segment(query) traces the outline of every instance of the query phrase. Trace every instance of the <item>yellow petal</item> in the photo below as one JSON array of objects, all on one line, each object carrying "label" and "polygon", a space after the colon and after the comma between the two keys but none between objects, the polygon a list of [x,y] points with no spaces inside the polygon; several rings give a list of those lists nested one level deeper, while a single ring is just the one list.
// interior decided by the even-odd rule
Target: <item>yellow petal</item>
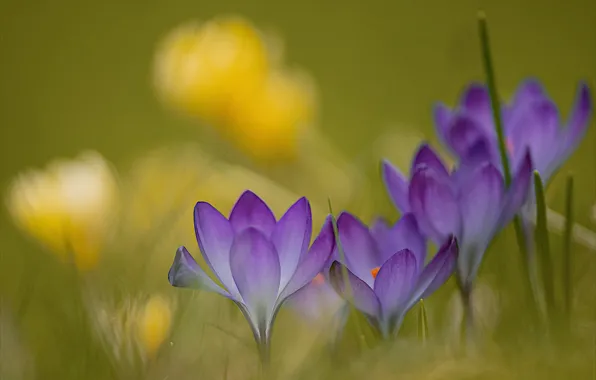
[{"label": "yellow petal", "polygon": [[7,198],[7,205],[16,224],[51,250],[63,261],[73,259],[80,269],[90,269],[96,264],[105,231],[110,226],[110,219],[116,208],[117,187],[113,172],[105,160],[98,153],[87,152],[72,160],[63,160],[50,163],[44,171],[31,171],[20,175],[10,187]]},{"label": "yellow petal", "polygon": [[155,70],[155,81],[157,89],[164,101],[185,112],[198,117],[209,123],[219,127],[226,125],[229,105],[243,98],[250,97],[266,78],[269,68],[267,48],[260,34],[248,21],[238,17],[217,18],[204,24],[195,23],[181,26],[166,37],[158,49]]},{"label": "yellow petal", "polygon": [[140,316],[139,323],[139,336],[140,342],[145,350],[150,355],[155,354],[158,349],[167,337],[169,332],[171,321],[171,314],[170,305],[167,300],[160,296],[154,296],[150,298]]},{"label": "yellow petal", "polygon": [[252,98],[237,104],[230,111],[230,116],[232,123],[232,138],[242,150],[258,159],[292,159],[296,157],[303,131],[312,123],[315,106],[313,87],[306,78],[284,72],[278,71],[271,74],[265,84]]}]

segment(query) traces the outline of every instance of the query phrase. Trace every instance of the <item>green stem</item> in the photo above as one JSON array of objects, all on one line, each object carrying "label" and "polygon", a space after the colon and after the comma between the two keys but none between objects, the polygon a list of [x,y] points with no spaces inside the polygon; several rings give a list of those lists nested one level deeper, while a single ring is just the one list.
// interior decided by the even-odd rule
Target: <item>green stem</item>
[{"label": "green stem", "polygon": [[534,184],[536,199],[536,223],[535,240],[537,249],[540,253],[540,260],[542,275],[542,280],[546,305],[549,319],[552,319],[556,310],[554,296],[554,277],[547,223],[543,184],[539,174],[536,170],[534,173]]},{"label": "green stem", "polygon": [[[498,144],[505,184],[508,189],[512,179],[511,170],[509,164],[501,114],[501,110],[498,93],[490,46],[490,40],[486,16],[484,12],[479,12],[478,17],[478,27],[480,39],[483,65],[490,97],[492,114],[495,128],[498,139]],[[537,321],[537,310],[536,295],[533,289],[537,288],[532,282],[532,267],[529,261],[529,253],[526,245],[526,241],[519,216],[514,217],[514,224],[517,242],[521,254],[522,266],[525,273],[524,280],[526,283],[526,290],[532,316],[535,322]]]},{"label": "green stem", "polygon": [[419,339],[422,343],[426,343],[429,334],[427,314],[422,298],[419,302],[418,315],[418,335]]},{"label": "green stem", "polygon": [[565,303],[565,315],[568,326],[571,312],[573,295],[573,287],[571,278],[572,266],[571,248],[573,229],[573,202],[574,180],[571,175],[567,177],[566,188],[566,204],[565,213],[566,221],[564,233],[563,260],[563,279]]},{"label": "green stem", "polygon": [[509,165],[507,150],[504,136],[502,120],[498,94],[490,47],[490,42],[485,12],[480,12],[478,18],[478,22],[484,68],[489,92],[490,96],[492,113],[496,132],[498,137],[498,143],[506,186],[508,187],[511,182],[511,173]]}]

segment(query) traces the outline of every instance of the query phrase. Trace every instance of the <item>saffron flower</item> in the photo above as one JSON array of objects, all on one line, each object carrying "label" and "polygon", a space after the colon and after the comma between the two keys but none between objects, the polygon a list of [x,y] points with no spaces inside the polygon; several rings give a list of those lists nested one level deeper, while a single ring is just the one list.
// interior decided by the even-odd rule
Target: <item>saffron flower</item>
[{"label": "saffron flower", "polygon": [[[592,101],[589,87],[584,83],[579,84],[573,109],[566,123],[562,123],[557,106],[537,80],[530,79],[523,82],[518,88],[510,103],[502,106],[502,117],[508,157],[512,167],[518,167],[524,159],[525,153],[529,149],[534,169],[538,171],[543,181],[547,182],[577,148],[586,132],[592,112]],[[464,92],[457,108],[451,109],[441,103],[435,106],[434,113],[435,124],[440,139],[462,163],[478,160],[489,160],[499,168],[501,164],[496,131],[494,125],[489,92],[487,86],[473,82]]]},{"label": "saffron flower", "polygon": [[332,264],[329,273],[330,282],[336,292],[364,314],[372,325],[386,338],[398,332],[405,315],[421,298],[426,298],[447,281],[454,271],[458,250],[454,237],[448,237],[435,256],[425,266],[426,256],[426,243],[412,214],[407,214],[392,228],[383,223],[378,223],[370,230],[363,223],[350,213],[344,212],[339,217],[337,223],[339,237],[344,256]]},{"label": "saffron flower", "polygon": [[323,268],[335,246],[333,227],[329,218],[324,223],[320,233],[309,248],[312,230],[312,222],[310,204],[306,198],[302,198],[292,205],[278,222],[264,201],[251,191],[245,191],[236,202],[228,219],[207,202],[197,202],[194,211],[195,231],[201,254],[223,286],[217,285],[196,262],[185,247],[179,247],[168,275],[169,281],[173,286],[207,290],[220,294],[236,303],[249,322],[255,339],[262,354],[268,352],[272,327],[278,310],[290,296],[311,282]]},{"label": "saffron flower", "polygon": [[382,176],[389,195],[397,209],[404,213],[413,213],[423,234],[437,244],[442,244],[451,234],[457,238],[459,249],[457,272],[462,290],[469,292],[485,252],[494,236],[512,220],[526,200],[531,182],[532,164],[528,151],[516,168],[511,185],[506,190],[502,174],[495,165],[489,162],[480,163],[474,166],[463,166],[450,172],[435,152],[426,144],[422,144],[412,161],[410,181],[408,181],[401,172],[387,161],[382,162]]}]

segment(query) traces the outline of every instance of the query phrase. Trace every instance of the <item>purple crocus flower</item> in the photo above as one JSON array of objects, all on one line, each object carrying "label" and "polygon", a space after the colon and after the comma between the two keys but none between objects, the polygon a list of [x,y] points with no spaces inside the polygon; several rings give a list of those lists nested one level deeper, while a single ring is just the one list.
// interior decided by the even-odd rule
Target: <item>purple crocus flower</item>
[{"label": "purple crocus flower", "polygon": [[437,244],[441,244],[451,235],[456,236],[459,247],[457,270],[460,283],[464,290],[469,291],[484,254],[493,237],[507,224],[511,221],[526,200],[531,180],[532,165],[529,152],[517,166],[511,186],[506,190],[502,174],[495,165],[489,162],[480,163],[474,166],[463,166],[450,172],[435,152],[426,144],[422,143],[413,160],[409,182],[401,172],[387,161],[382,161],[382,176],[389,195],[397,209],[404,213],[413,213],[422,232]]},{"label": "purple crocus flower", "polygon": [[184,247],[179,247],[168,275],[170,285],[211,291],[228,298],[236,303],[249,322],[257,344],[261,347],[269,347],[272,324],[279,309],[286,299],[310,282],[323,268],[335,247],[334,232],[330,217],[325,222],[320,233],[309,249],[312,230],[311,208],[306,198],[302,198],[290,207],[278,222],[266,203],[251,191],[246,191],[240,197],[231,211],[229,218],[225,217],[209,203],[197,202],[194,211],[195,231],[199,247],[204,259],[223,286],[218,285],[210,279]]},{"label": "purple crocus flower", "polygon": [[[503,128],[511,167],[518,167],[524,158],[525,152],[529,149],[534,167],[541,175],[542,180],[546,183],[576,149],[586,132],[592,112],[592,102],[589,87],[584,83],[579,84],[573,109],[567,122],[563,126],[557,107],[539,82],[531,78],[523,82],[518,88],[512,102],[502,107]],[[489,160],[499,168],[501,163],[498,147],[498,140],[494,126],[489,92],[486,86],[473,82],[464,92],[457,107],[452,110],[440,102],[434,108],[434,119],[439,138],[462,163],[478,160]]]},{"label": "purple crocus flower", "polygon": [[[363,223],[350,213],[344,212],[339,217],[337,223],[340,242],[345,256],[332,264],[329,273],[330,283],[338,294],[351,303],[367,317],[370,322],[386,337],[396,334],[407,311],[421,299],[428,296],[445,283],[454,271],[457,254],[457,243],[453,237],[448,238],[431,261],[425,267],[426,253],[426,243],[418,229],[416,221],[412,215],[405,215],[393,228],[379,222],[370,231]],[[344,277],[347,272],[347,282]]]}]

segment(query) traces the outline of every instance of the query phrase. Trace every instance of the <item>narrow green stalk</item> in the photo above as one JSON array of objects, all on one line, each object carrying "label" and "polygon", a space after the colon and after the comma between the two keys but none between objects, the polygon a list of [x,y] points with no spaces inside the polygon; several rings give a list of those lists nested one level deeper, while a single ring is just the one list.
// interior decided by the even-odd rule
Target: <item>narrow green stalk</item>
[{"label": "narrow green stalk", "polygon": [[[498,139],[498,144],[505,184],[507,189],[511,183],[512,178],[503,128],[503,124],[501,114],[501,110],[492,59],[489,34],[485,12],[479,12],[478,17],[478,27],[481,45],[482,59],[488,88],[490,96],[492,113],[496,132]],[[530,257],[526,243],[526,238],[523,231],[521,219],[516,215],[514,219],[514,226],[516,234],[517,243],[521,254],[522,267],[526,275],[522,277],[526,283],[526,290],[532,317],[536,322],[537,318],[537,308],[536,295],[534,289],[538,288],[532,281],[532,267]]]},{"label": "narrow green stalk", "polygon": [[565,215],[566,221],[564,233],[563,252],[563,283],[564,289],[565,311],[566,320],[569,322],[571,313],[573,293],[573,287],[571,278],[572,266],[572,254],[571,249],[573,229],[573,203],[574,181],[573,177],[571,175],[567,177],[566,188],[566,198]]},{"label": "narrow green stalk", "polygon": [[423,344],[427,341],[429,333],[427,315],[423,300],[422,299],[419,301],[418,316],[418,335],[419,339]]},{"label": "narrow green stalk", "polygon": [[543,286],[544,290],[544,294],[549,320],[552,320],[556,311],[554,292],[554,277],[547,223],[546,212],[546,205],[544,197],[544,191],[542,181],[539,174],[536,170],[534,173],[534,186],[536,198],[536,222],[535,241],[538,253],[540,252],[539,259]]},{"label": "narrow green stalk", "polygon": [[490,48],[490,42],[485,12],[480,12],[478,16],[478,23],[484,69],[491,101],[491,107],[495,128],[498,138],[499,151],[501,158],[505,183],[507,187],[511,182],[511,176],[505,139],[503,130],[503,126],[496,82]]},{"label": "narrow green stalk", "polygon": [[459,284],[460,294],[462,303],[463,313],[463,318],[461,326],[461,337],[463,345],[466,351],[471,351],[474,345],[474,313],[472,299],[472,285],[468,283],[466,284],[458,280]]}]

